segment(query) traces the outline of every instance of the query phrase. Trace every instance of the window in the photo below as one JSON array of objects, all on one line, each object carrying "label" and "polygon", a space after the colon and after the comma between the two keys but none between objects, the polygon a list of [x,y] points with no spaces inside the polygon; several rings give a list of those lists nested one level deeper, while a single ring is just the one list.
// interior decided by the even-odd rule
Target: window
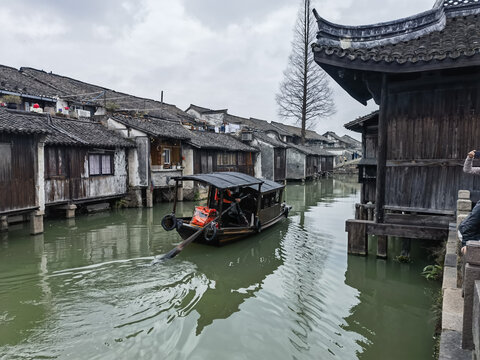
[{"label": "window", "polygon": [[113,170],[113,154],[89,154],[89,173],[91,176],[98,175],[113,175],[114,171]]},{"label": "window", "polygon": [[12,162],[11,153],[12,147],[11,143],[0,143],[0,181],[7,181],[11,179],[12,171],[11,173]]},{"label": "window", "polygon": [[217,154],[217,165],[235,165],[236,163],[236,153],[221,153]]},{"label": "window", "polygon": [[49,147],[45,149],[45,174],[46,178],[56,177],[61,176],[66,176],[67,171],[66,170],[66,161],[65,150],[61,148],[55,147]]},{"label": "window", "polygon": [[162,156],[163,164],[170,164],[171,162],[171,149],[165,148],[163,151]]}]

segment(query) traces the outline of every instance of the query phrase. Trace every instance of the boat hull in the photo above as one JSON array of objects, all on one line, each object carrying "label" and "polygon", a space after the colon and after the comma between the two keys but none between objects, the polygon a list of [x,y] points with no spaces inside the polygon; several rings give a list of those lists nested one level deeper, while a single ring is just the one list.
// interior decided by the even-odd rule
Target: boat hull
[{"label": "boat hull", "polygon": [[[246,237],[259,233],[255,227],[230,227],[226,228],[222,228],[218,229],[215,238],[208,242],[202,234],[194,241],[196,242],[216,246],[220,246],[237,241]],[[182,238],[186,239],[196,232],[201,229],[200,227],[188,224],[189,218],[183,218],[184,223],[181,227],[177,227],[177,231]],[[261,226],[261,231],[267,229],[281,221],[288,216],[288,209],[283,209],[279,215],[267,222]]]}]

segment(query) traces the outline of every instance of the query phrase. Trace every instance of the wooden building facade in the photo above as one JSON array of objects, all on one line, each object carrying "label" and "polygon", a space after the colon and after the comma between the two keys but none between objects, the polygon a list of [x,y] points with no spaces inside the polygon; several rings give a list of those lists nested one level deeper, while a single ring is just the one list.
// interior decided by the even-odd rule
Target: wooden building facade
[{"label": "wooden building facade", "polygon": [[[43,187],[41,180],[41,174],[43,162],[39,161],[43,153],[43,140],[49,132],[35,116],[29,116],[16,111],[0,109],[0,217],[33,211],[38,209],[43,210],[40,191]],[[5,218],[2,225],[8,227],[7,219]]]},{"label": "wooden building facade", "polygon": [[129,183],[132,198],[140,207],[145,201],[148,207],[153,205],[153,200],[152,188],[157,193],[156,198],[160,199],[163,191],[171,189],[174,185],[172,178],[183,174],[184,160],[184,141],[190,137],[190,132],[183,127],[179,121],[174,119],[170,120],[151,116],[143,116],[125,113],[117,113],[106,116],[103,121],[104,125],[136,143],[136,150],[131,153],[129,161]]},{"label": "wooden building facade", "polygon": [[379,112],[376,111],[372,113],[357,119],[344,125],[346,129],[360,133],[362,136],[362,152],[363,156],[358,165],[358,182],[362,184],[360,200],[361,204],[375,203],[376,189],[377,156],[378,146],[378,118]]},{"label": "wooden building facade", "polygon": [[261,165],[261,174],[255,174],[259,177],[274,181],[281,182],[286,180],[286,153],[288,145],[280,141],[278,133],[260,131],[256,130],[254,131],[242,133],[242,138],[252,139],[248,143],[252,146],[259,149],[259,154]]},{"label": "wooden building facade", "polygon": [[[456,196],[459,189],[471,190],[477,201],[480,178],[462,173],[462,166],[468,150],[477,149],[480,132],[476,125],[480,115],[480,56],[478,44],[480,40],[480,5],[475,1],[468,0],[463,2],[437,1],[433,9],[408,18],[369,26],[352,27],[333,24],[324,20],[315,12],[319,26],[318,39],[313,48],[316,62],[355,99],[364,104],[372,97],[380,107],[378,122],[378,146],[376,152],[375,221],[362,222],[361,218],[347,222],[351,244],[356,244],[352,236],[364,233],[379,235],[379,256],[386,256],[386,235],[414,238],[446,239],[449,221],[454,220]],[[365,240],[356,248],[349,247],[351,252],[365,253]]]},{"label": "wooden building facade", "polygon": [[232,171],[244,173],[255,177],[256,171],[255,167],[258,149],[248,145],[228,134],[220,133],[197,131],[190,133],[191,138],[187,141],[188,147],[186,153],[185,163],[186,175],[191,175],[186,171],[190,171],[194,174],[214,172]]},{"label": "wooden building facade", "polygon": [[51,132],[46,138],[44,154],[45,204],[49,206],[64,204],[74,204],[103,201],[124,197],[127,192],[128,183],[127,174],[128,151],[136,145],[132,142],[107,129],[97,122],[83,121],[47,116],[43,116]]}]

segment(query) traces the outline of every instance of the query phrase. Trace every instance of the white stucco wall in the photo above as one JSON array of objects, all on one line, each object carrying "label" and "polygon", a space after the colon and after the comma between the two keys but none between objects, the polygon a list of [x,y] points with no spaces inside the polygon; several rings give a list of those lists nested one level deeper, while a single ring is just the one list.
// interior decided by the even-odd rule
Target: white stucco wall
[{"label": "white stucco wall", "polygon": [[[194,150],[189,146],[184,146],[182,150],[183,155],[185,159],[186,160],[182,160],[183,174],[184,175],[193,175],[194,173],[194,166],[193,162]],[[184,181],[183,184],[184,189],[193,189],[194,187],[194,182],[192,181]]]},{"label": "white stucco wall", "polygon": [[[114,154],[114,175],[100,176],[92,176],[88,178],[88,184],[89,188],[87,193],[89,197],[93,197],[106,196],[127,193],[127,157],[125,149],[117,149]],[[85,163],[88,165],[88,158]]]},{"label": "white stucco wall", "polygon": [[262,178],[262,154],[261,152],[257,152],[255,155],[254,175],[254,176],[258,178]]},{"label": "white stucco wall", "polygon": [[107,118],[106,125],[108,129],[113,130],[125,138],[134,139],[137,145],[137,148],[129,150],[127,159],[128,163],[128,177],[129,185],[133,187],[148,186],[148,167],[150,156],[148,142],[149,144],[148,135],[145,133],[135,129],[129,129],[123,124],[111,118]]},{"label": "white stucco wall", "polygon": [[305,154],[294,148],[288,148],[286,154],[286,178],[293,180],[300,180],[305,178],[306,164],[306,158]]},{"label": "white stucco wall", "polygon": [[70,114],[69,113],[69,111],[64,109],[64,108],[69,106],[68,101],[62,99],[58,99],[56,103],[56,112],[60,112],[66,115]]}]

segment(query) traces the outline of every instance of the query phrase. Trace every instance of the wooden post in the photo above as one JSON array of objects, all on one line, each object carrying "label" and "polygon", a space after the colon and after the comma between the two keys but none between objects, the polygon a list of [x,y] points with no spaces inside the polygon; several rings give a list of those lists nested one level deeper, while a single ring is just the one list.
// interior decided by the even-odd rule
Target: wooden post
[{"label": "wooden post", "polygon": [[172,213],[175,214],[176,210],[177,201],[178,193],[178,180],[175,180],[175,192],[173,208]]},{"label": "wooden post", "polygon": [[388,236],[381,235],[377,235],[379,236],[376,236],[377,240],[377,257],[380,258],[386,259],[388,254],[387,255],[388,241]]},{"label": "wooden post", "polygon": [[367,223],[359,223],[352,221],[347,220],[346,225],[346,229],[348,233],[348,253],[356,255],[362,255],[364,256],[368,254],[368,244]]},{"label": "wooden post", "polygon": [[409,238],[402,238],[402,245],[401,256],[408,257],[410,257],[411,241],[411,239]]},{"label": "wooden post", "polygon": [[[385,73],[382,76],[382,83],[380,107],[378,135],[377,173],[376,186],[376,217],[375,221],[378,223],[384,223],[384,215],[386,175],[387,145],[387,133],[388,123],[387,114],[388,108],[387,101],[388,103],[387,94],[387,77]],[[377,257],[383,258],[387,258],[388,236],[377,236]]]},{"label": "wooden post", "polygon": [[217,194],[220,193],[219,204],[219,212],[218,212],[220,215],[218,219],[218,227],[221,228],[222,228],[222,215],[221,215],[223,211],[223,205],[224,191],[226,190],[219,191],[218,187],[217,190]]},{"label": "wooden post", "polygon": [[40,234],[44,232],[43,219],[44,212],[39,210],[35,210],[37,211],[33,211],[30,215],[30,233],[31,235],[35,235]]},{"label": "wooden post", "polygon": [[257,210],[256,215],[258,218],[261,208],[262,197],[261,190],[261,185],[263,184],[259,184],[258,193],[258,195],[257,200],[258,198],[257,205]]},{"label": "wooden post", "polygon": [[384,221],[385,189],[386,181],[386,171],[387,149],[387,107],[387,77],[385,73],[382,76],[382,84],[378,133],[378,143],[377,166],[376,191],[376,223],[383,223]]},{"label": "wooden post", "polygon": [[0,216],[0,232],[4,231],[8,231],[8,217],[6,216]]}]

